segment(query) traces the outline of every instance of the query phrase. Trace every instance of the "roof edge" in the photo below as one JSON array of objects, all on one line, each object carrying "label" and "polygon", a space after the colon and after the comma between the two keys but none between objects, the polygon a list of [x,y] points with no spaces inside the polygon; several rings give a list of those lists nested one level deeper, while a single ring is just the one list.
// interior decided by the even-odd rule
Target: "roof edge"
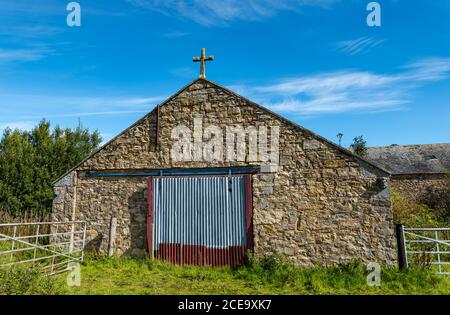
[{"label": "roof edge", "polygon": [[85,162],[91,158],[119,137],[141,122],[155,111],[158,106],[163,106],[179,95],[192,85],[200,81],[204,81],[233,95],[244,100],[254,106],[270,114],[300,130],[304,131],[337,149],[341,152],[350,156],[354,157],[360,161],[379,170],[387,175],[391,175],[390,172],[368,160],[355,154],[349,150],[306,128],[274,112],[227,88],[206,78],[196,78],[160,104],[158,104],[149,112],[114,137],[81,161],[62,175],[52,182],[53,185],[78,168]]},{"label": "roof edge", "polygon": [[324,137],[319,135],[312,131],[284,117],[280,115],[261,105],[260,105],[241,95],[208,79],[197,79],[199,80],[203,80],[217,87],[222,89],[235,96],[241,98],[260,109],[265,111],[270,114],[287,123],[301,130],[306,132],[315,137],[321,140],[342,152],[357,159],[362,162],[379,170],[387,175],[391,175],[391,172],[376,164],[375,164],[367,159],[361,157],[347,149],[331,141]]},{"label": "roof edge", "polygon": [[406,147],[419,146],[437,146],[446,145],[450,146],[450,143],[446,143],[442,142],[444,143],[438,143],[420,144],[395,144],[380,146],[371,146],[367,147],[368,149],[387,148]]},{"label": "roof edge", "polygon": [[62,175],[52,182],[52,186],[53,185],[78,168],[85,162],[94,156],[119,137],[124,134],[132,128],[137,125],[150,115],[156,110],[159,105],[159,107],[169,102],[183,92],[189,87],[198,81],[202,80],[201,78],[197,78],[186,85],[160,104],[156,104],[154,108],[139,119],[134,123],[125,129],[107,142],[103,145],[90,154],[73,167],[67,171]]},{"label": "roof edge", "polygon": [[437,175],[443,176],[445,177],[450,171],[447,171],[443,172],[425,172],[407,173],[394,173],[390,174],[394,177],[399,176],[415,176],[419,175],[420,176]]}]

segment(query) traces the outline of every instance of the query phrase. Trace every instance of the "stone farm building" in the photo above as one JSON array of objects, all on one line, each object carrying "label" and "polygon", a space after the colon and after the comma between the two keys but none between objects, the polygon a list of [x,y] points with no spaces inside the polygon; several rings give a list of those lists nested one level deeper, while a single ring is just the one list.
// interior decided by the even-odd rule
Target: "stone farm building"
[{"label": "stone farm building", "polygon": [[[182,89],[57,180],[54,185],[56,196],[53,207],[53,218],[58,221],[83,220],[88,223],[87,245],[116,255],[145,253],[180,263],[213,264],[235,264],[241,262],[245,251],[249,250],[256,255],[282,253],[298,265],[331,264],[350,261],[354,258],[393,265],[396,260],[396,246],[389,194],[389,173],[381,168],[322,137],[204,78],[199,78]],[[267,141],[260,141],[270,149],[270,160],[261,160],[249,156],[251,144],[245,138],[234,159],[228,155],[227,148],[214,147],[214,159],[202,159],[202,139],[206,144],[214,135],[216,143],[226,142],[230,128],[240,126],[247,130],[267,130]],[[180,131],[192,130],[193,144],[187,142],[179,147],[185,159],[174,158],[174,146],[179,145]],[[117,221],[114,239],[110,239],[112,221]]]},{"label": "stone farm building", "polygon": [[368,147],[368,159],[388,170],[391,174],[391,183],[392,189],[400,193],[408,199],[408,200],[421,203],[427,196],[430,190],[439,190],[444,189],[445,185],[448,185],[450,168],[450,144],[424,144],[420,145],[394,145],[383,147]]}]

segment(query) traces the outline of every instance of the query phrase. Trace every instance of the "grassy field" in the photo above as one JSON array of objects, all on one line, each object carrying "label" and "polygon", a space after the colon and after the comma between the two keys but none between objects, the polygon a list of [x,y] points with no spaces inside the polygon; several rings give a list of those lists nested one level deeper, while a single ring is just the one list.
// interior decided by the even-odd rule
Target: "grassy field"
[{"label": "grassy field", "polygon": [[293,267],[278,256],[271,256],[257,261],[253,259],[248,265],[235,269],[228,268],[216,269],[207,267],[177,266],[162,262],[143,259],[139,260],[130,258],[88,258],[87,262],[82,266],[82,282],[80,287],[72,287],[67,292],[71,294],[450,294],[450,278],[443,276],[437,276],[422,270],[411,270],[407,272],[400,272],[394,268],[383,268],[381,275],[381,287],[368,287],[366,278],[368,273],[364,265],[357,262],[331,267],[318,267],[311,269]]},{"label": "grassy field", "polygon": [[127,294],[193,294],[197,295],[208,294],[450,294],[450,277],[438,276],[422,270],[410,270],[406,272],[400,272],[392,268],[384,268],[381,273],[381,287],[371,287],[367,285],[366,278],[368,273],[363,265],[357,262],[331,267],[318,267],[310,269],[294,267],[274,255],[258,261],[253,261],[247,265],[236,269],[227,268],[215,269],[207,267],[181,267],[158,261],[151,261],[146,259],[120,258],[88,258],[81,268],[81,287],[68,287],[65,283],[66,275],[48,277],[22,270],[0,274],[0,294],[112,294],[116,295]]}]

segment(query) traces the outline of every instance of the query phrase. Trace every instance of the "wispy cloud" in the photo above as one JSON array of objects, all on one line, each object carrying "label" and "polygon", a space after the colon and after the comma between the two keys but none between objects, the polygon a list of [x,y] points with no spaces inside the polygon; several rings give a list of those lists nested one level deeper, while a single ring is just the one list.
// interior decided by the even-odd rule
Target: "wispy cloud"
[{"label": "wispy cloud", "polygon": [[[0,16],[6,15],[9,16],[13,15],[16,16],[31,16],[35,17],[50,16],[64,16],[66,13],[66,5],[71,1],[51,0],[13,0],[15,1],[7,0],[0,0]],[[105,6],[102,1],[85,1],[80,3],[82,7],[83,14],[101,16],[109,16],[116,17],[124,16],[125,13],[115,9],[111,5]]]},{"label": "wispy cloud", "polygon": [[191,20],[204,26],[209,26],[226,25],[230,22],[238,20],[253,21],[272,16],[279,12],[288,10],[295,11],[307,6],[316,6],[327,7],[339,0],[206,0],[125,0],[134,5],[151,10],[160,12],[167,15],[173,15]]},{"label": "wispy cloud", "polygon": [[162,36],[163,37],[171,39],[179,38],[187,36],[191,33],[188,32],[178,31],[168,31],[170,32],[163,33]]},{"label": "wispy cloud", "polygon": [[94,108],[107,108],[111,109],[114,108],[139,108],[151,106],[151,104],[154,104],[166,98],[162,96],[150,97],[94,97],[57,97],[53,98],[52,102],[58,102],[70,106],[74,106],[91,109]]},{"label": "wispy cloud", "polygon": [[[161,96],[151,97],[97,97],[46,95],[18,94],[4,94],[0,93],[0,120],[7,121],[14,117],[14,119],[22,121],[33,121],[45,118],[62,118],[98,116],[116,116],[143,113],[148,112],[153,109],[156,104],[166,98]],[[8,108],[15,108],[14,113],[5,111]]]},{"label": "wispy cloud", "polygon": [[52,53],[52,50],[40,48],[27,48],[23,49],[0,49],[0,63],[4,62],[19,61],[34,61],[42,59]]},{"label": "wispy cloud", "polygon": [[[31,14],[36,16],[41,15],[56,15],[61,14],[61,4],[54,0],[46,1],[14,0],[16,1],[4,0],[0,0],[0,6],[1,8],[0,15],[13,15]],[[62,9],[65,10],[65,5]]]},{"label": "wispy cloud", "polygon": [[52,36],[63,32],[65,30],[60,27],[55,27],[43,24],[32,24],[28,25],[14,25],[10,26],[6,25],[0,29],[0,36],[9,36],[15,38],[24,38],[28,39],[33,38],[37,38],[41,39],[43,37]]},{"label": "wispy cloud", "polygon": [[0,123],[0,132],[2,132],[6,129],[8,128],[13,130],[17,129],[24,130],[30,130],[35,126],[36,122],[34,121],[30,121],[26,120],[28,121],[12,121],[5,123]]},{"label": "wispy cloud", "polygon": [[183,67],[179,68],[176,68],[169,71],[172,76],[183,78],[191,78],[189,79],[195,78],[195,77],[197,74],[196,70],[190,67]]},{"label": "wispy cloud", "polygon": [[274,110],[279,112],[301,116],[306,116],[319,114],[355,111],[378,111],[397,110],[412,101],[413,91],[430,82],[447,79],[450,73],[450,58],[426,58],[407,65],[390,74],[381,74],[377,73],[351,70],[345,70],[284,79],[269,85],[242,88],[248,96],[254,98]]},{"label": "wispy cloud", "polygon": [[401,78],[408,81],[435,81],[442,80],[447,78],[450,71],[450,58],[443,58],[431,57],[416,61],[405,66],[406,71]]},{"label": "wispy cloud", "polygon": [[149,110],[121,110],[117,111],[109,111],[87,112],[75,112],[64,114],[49,114],[37,116],[26,116],[22,118],[29,119],[39,119],[43,118],[43,117],[47,119],[56,118],[74,118],[81,117],[104,116],[117,116],[130,114],[145,113],[149,112]]},{"label": "wispy cloud", "polygon": [[[0,93],[0,113],[1,115],[0,122],[0,133],[7,128],[25,130],[31,130],[41,119],[78,118],[83,117],[106,116],[120,116],[147,113],[154,108],[156,102],[161,101],[165,97],[150,97],[146,98],[142,97],[108,97],[104,98],[100,97],[78,97],[56,96],[28,95],[13,95]],[[15,108],[14,113],[3,110],[3,108]],[[45,108],[45,111],[40,111],[41,108]]]},{"label": "wispy cloud", "polygon": [[351,55],[355,55],[369,51],[369,50],[379,46],[384,43],[387,39],[378,39],[371,37],[364,36],[359,38],[350,40],[340,41],[336,45],[338,50],[342,52],[347,53]]}]

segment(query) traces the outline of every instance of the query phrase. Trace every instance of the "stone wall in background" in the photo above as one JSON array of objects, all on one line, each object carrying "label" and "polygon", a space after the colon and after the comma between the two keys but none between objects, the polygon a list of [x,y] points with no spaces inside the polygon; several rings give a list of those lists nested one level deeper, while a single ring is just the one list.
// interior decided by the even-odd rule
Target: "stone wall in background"
[{"label": "stone wall in background", "polygon": [[88,242],[104,251],[107,247],[110,217],[117,217],[116,245],[115,254],[120,255],[125,253],[140,254],[146,248],[146,178],[87,178],[84,172],[111,170],[124,172],[133,170],[181,167],[185,168],[220,167],[258,165],[258,163],[240,162],[173,162],[170,155],[172,129],[181,123],[192,129],[193,118],[202,117],[204,127],[215,125],[224,128],[231,125],[254,126],[280,126],[280,167],[273,173],[253,175],[254,250],[257,255],[279,252],[286,255],[297,264],[311,266],[315,263],[330,264],[348,261],[355,258],[382,263],[393,264],[396,260],[394,228],[389,196],[389,182],[386,174],[331,144],[326,140],[271,113],[254,105],[248,101],[204,80],[198,80],[160,107],[158,137],[156,130],[157,111],[153,111],[116,138],[104,148],[84,162],[72,173],[76,175],[71,185],[65,186],[60,181],[55,187],[56,197],[52,214],[57,219],[67,218],[76,185],[76,219],[88,221]]},{"label": "stone wall in background", "polygon": [[399,193],[403,196],[409,201],[417,203],[421,203],[429,192],[432,190],[441,190],[445,188],[449,180],[446,174],[417,174],[413,175],[396,175],[391,178],[391,185],[393,190]]}]

